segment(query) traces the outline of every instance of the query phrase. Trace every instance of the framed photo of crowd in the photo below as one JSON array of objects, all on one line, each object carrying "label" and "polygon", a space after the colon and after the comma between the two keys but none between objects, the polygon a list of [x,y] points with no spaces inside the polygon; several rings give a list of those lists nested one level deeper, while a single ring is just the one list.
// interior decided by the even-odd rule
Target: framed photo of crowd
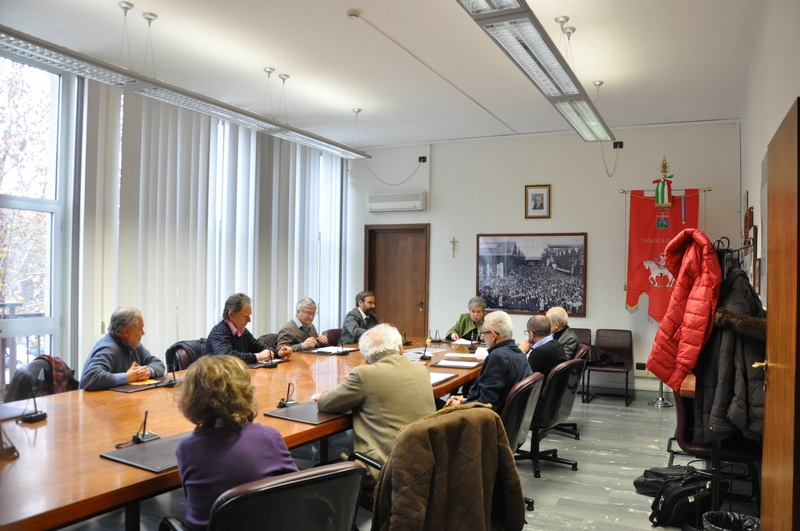
[{"label": "framed photo of crowd", "polygon": [[488,310],[502,310],[509,313],[526,314],[544,313],[553,306],[562,306],[570,316],[586,317],[586,263],[587,233],[557,233],[553,234],[477,234],[477,294],[486,300]]}]

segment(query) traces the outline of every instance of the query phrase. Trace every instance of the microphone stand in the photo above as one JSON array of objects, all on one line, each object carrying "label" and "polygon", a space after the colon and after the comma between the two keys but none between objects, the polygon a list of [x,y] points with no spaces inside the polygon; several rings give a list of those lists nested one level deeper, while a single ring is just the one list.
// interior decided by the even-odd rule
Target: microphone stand
[{"label": "microphone stand", "polygon": [[33,399],[34,407],[34,412],[23,414],[19,420],[24,423],[34,423],[47,419],[47,413],[44,411],[39,411],[36,402],[36,394],[40,392],[45,378],[44,375],[44,369],[40,369],[35,389],[31,389],[31,395]]},{"label": "microphone stand", "polygon": [[160,436],[151,431],[146,431],[146,424],[148,416],[149,411],[147,409],[145,412],[144,419],[142,424],[141,431],[136,433],[132,438],[132,441],[137,444],[145,443],[154,440],[160,439]]}]

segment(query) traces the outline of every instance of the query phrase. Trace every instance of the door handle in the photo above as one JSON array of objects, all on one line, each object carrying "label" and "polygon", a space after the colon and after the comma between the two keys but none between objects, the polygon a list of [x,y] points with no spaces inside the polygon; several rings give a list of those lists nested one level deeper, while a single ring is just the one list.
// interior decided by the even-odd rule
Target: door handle
[{"label": "door handle", "polygon": [[756,369],[760,368],[767,369],[768,364],[765,360],[765,362],[756,362],[752,364],[752,368],[756,368]]},{"label": "door handle", "polygon": [[418,301],[420,302],[415,302],[414,304],[419,306],[419,311],[422,312],[424,311],[424,301]]}]

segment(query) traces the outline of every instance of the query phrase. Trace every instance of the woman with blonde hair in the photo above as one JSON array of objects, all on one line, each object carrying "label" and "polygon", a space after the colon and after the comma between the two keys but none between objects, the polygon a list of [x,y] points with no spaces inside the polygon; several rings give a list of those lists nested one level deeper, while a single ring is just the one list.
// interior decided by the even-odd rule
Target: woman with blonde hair
[{"label": "woman with blonde hair", "polygon": [[180,442],[176,450],[179,472],[187,501],[186,520],[192,530],[207,529],[211,508],[217,497],[229,489],[251,481],[296,471],[297,468],[281,435],[273,428],[251,423],[258,411],[254,398],[254,391],[247,368],[241,360],[232,356],[203,356],[190,366],[180,386],[178,406],[186,418],[196,425],[195,431]]}]

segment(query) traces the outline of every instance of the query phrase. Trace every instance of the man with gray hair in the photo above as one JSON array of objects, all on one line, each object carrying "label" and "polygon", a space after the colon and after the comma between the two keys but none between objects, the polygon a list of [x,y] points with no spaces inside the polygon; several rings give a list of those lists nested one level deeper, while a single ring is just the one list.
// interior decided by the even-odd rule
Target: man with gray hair
[{"label": "man with gray hair", "polygon": [[[388,324],[380,324],[363,333],[358,346],[368,363],[354,368],[345,381],[334,388],[311,397],[318,402],[319,411],[335,413],[351,410],[354,435],[354,449],[381,463],[387,462],[399,430],[406,425],[435,412],[433,391],[428,370],[424,365],[416,364],[403,355],[402,338],[397,329]],[[378,478],[378,471],[370,468],[369,473],[373,481]]]},{"label": "man with gray hair", "polygon": [[565,309],[561,307],[552,307],[546,312],[546,316],[549,320],[551,324],[551,332],[553,335],[553,339],[557,340],[563,347],[568,359],[572,359],[580,347],[580,341],[577,335],[568,325],[568,315]]},{"label": "man with gray hair", "polygon": [[495,311],[486,315],[482,330],[482,335],[486,343],[489,353],[484,361],[480,371],[467,396],[451,396],[445,405],[450,406],[466,402],[478,402],[492,405],[493,410],[498,413],[503,409],[508,392],[519,381],[533,373],[524,354],[517,346],[513,340],[513,325],[509,315],[502,311]]},{"label": "man with gray hair", "polygon": [[277,343],[279,347],[288,346],[294,351],[307,351],[318,347],[327,345],[328,341],[327,337],[323,335],[318,335],[313,323],[316,314],[317,308],[315,301],[308,297],[304,297],[296,304],[296,316],[279,330]]},{"label": "man with gray hair", "polygon": [[145,334],[143,317],[140,311],[131,307],[121,307],[113,311],[107,333],[95,344],[86,361],[80,382],[79,388],[89,390],[102,390],[130,383],[161,377],[165,374],[165,366],[161,360],[153,356],[141,343],[141,338]]}]

